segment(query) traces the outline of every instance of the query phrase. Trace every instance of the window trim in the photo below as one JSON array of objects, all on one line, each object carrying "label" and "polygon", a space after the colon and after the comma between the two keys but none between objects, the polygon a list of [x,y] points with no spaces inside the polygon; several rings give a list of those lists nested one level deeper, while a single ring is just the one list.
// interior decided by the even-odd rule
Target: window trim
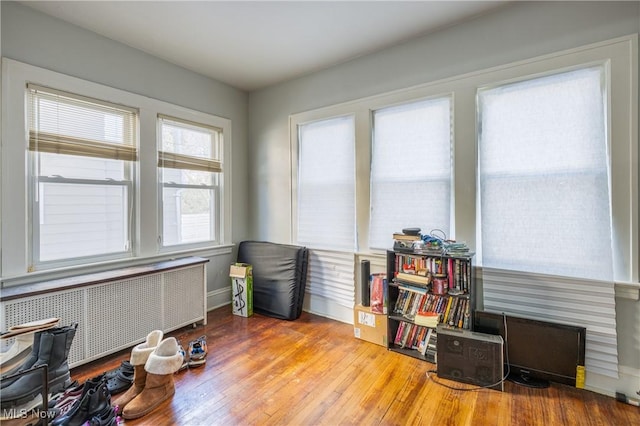
[{"label": "window trim", "polygon": [[[83,272],[94,270],[101,267],[121,267],[142,262],[157,261],[178,255],[227,252],[232,240],[231,192],[232,158],[232,123],[229,119],[198,111],[27,64],[7,58],[2,58],[2,122],[11,124],[2,126],[1,175],[2,190],[0,203],[2,220],[0,234],[3,249],[0,267],[2,282],[18,283],[29,282],[33,279],[45,279],[68,271]],[[27,247],[30,236],[28,190],[33,183],[27,174],[28,160],[25,156],[28,149],[28,141],[25,88],[28,82],[34,82],[40,85],[118,105],[127,105],[136,107],[140,114],[138,119],[139,161],[132,178],[139,186],[133,197],[137,210],[131,221],[133,256],[125,259],[108,260],[72,266],[62,266],[44,271],[29,272],[28,268],[30,260]],[[186,249],[181,247],[170,251],[158,251],[157,172],[156,120],[159,113],[195,122],[203,122],[223,129],[222,154],[225,167],[220,176],[221,189],[220,198],[220,239],[218,244]],[[24,176],[24,181],[16,181],[15,176]],[[12,123],[25,123],[18,126]]]},{"label": "window trim", "polygon": [[[157,131],[156,138],[158,158],[157,166],[158,204],[158,236],[157,243],[159,252],[172,252],[178,250],[184,250],[204,248],[214,245],[220,245],[223,240],[223,230],[221,229],[222,217],[221,193],[225,193],[223,184],[224,160],[225,149],[224,145],[225,137],[224,128],[209,122],[200,123],[193,119],[184,119],[164,114],[157,114]],[[211,199],[212,209],[218,206],[216,211],[212,213],[215,238],[211,240],[188,243],[181,243],[169,245],[164,244],[164,208],[163,204],[164,198],[164,189],[169,187],[186,189],[190,188],[210,190],[212,195]],[[218,134],[220,141],[212,141],[212,145],[218,143],[218,148],[221,152],[221,158],[210,158],[196,157],[170,152],[162,151],[162,132],[163,120],[183,124],[195,129],[206,129]],[[163,167],[168,168],[186,169],[209,172],[218,174],[215,178],[217,182],[215,185],[195,185],[183,184],[172,182],[167,184],[163,180]],[[166,160],[170,165],[164,165]]]},{"label": "window trim", "polygon": [[[638,35],[634,34],[527,59],[394,91],[290,115],[290,148],[295,151],[295,128],[298,123],[310,120],[318,120],[342,114],[356,114],[357,190],[357,219],[359,247],[369,247],[364,236],[368,235],[368,207],[370,202],[368,192],[370,152],[363,141],[368,141],[368,130],[371,126],[369,110],[452,92],[454,99],[453,125],[455,138],[453,147],[454,194],[454,238],[464,241],[474,249],[477,245],[476,225],[477,149],[475,122],[476,88],[517,80],[523,76],[541,75],[560,69],[604,63],[609,68],[611,84],[607,99],[609,110],[607,129],[609,133],[612,177],[612,214],[616,232],[614,236],[615,282],[639,282],[640,250],[639,200],[637,196],[639,188],[638,161]],[[295,174],[297,167],[294,154],[291,163],[292,201],[291,222],[295,222]],[[380,251],[363,251],[362,255],[383,256]]]}]

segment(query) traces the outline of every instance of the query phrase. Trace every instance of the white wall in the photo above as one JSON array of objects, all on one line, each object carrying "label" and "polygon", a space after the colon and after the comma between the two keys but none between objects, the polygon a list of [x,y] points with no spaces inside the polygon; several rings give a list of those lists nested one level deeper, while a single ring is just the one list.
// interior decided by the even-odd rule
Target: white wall
[{"label": "white wall", "polygon": [[[232,207],[232,241],[237,242],[247,238],[248,234],[247,156],[248,96],[245,92],[192,72],[127,46],[46,15],[14,2],[1,2],[1,52],[4,57],[148,97],[157,99],[176,105],[230,119],[232,123]],[[228,268],[234,254],[229,249],[225,254],[210,257],[211,261],[208,265],[208,288],[210,295],[211,307],[230,300]]]},{"label": "white wall", "polygon": [[[290,193],[291,177],[289,137],[289,118],[292,114],[421,84],[634,33],[640,32],[640,4],[636,2],[517,2],[475,19],[376,53],[358,58],[313,74],[250,94],[249,148],[252,154],[249,160],[249,183],[252,214],[250,218],[251,234],[254,238],[286,243],[291,243],[291,204]],[[640,302],[616,298],[619,363],[622,378],[616,382],[604,379],[595,382],[592,389],[609,394],[619,390],[631,395],[640,388]],[[474,188],[460,187],[456,189],[456,202],[466,199],[463,195],[473,193]],[[475,169],[462,172],[462,181],[474,182]],[[473,235],[462,235],[464,241],[475,241]],[[473,223],[462,228],[474,229]]]}]

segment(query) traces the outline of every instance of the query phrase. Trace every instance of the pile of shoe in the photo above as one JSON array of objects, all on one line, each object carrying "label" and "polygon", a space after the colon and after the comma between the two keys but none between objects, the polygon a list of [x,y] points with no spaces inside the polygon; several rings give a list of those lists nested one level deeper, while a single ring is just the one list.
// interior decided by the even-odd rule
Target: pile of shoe
[{"label": "pile of shoe", "polygon": [[107,387],[107,380],[104,374],[85,381],[83,385],[72,386],[58,397],[49,403],[50,412],[54,412],[55,416],[53,420],[50,424],[53,426],[118,426],[120,420],[117,415],[117,407],[112,407],[111,402],[111,397]]},{"label": "pile of shoe", "polygon": [[115,398],[113,402],[121,411],[123,419],[133,419],[141,417],[156,409],[161,403],[172,397],[175,393],[175,387],[172,375],[179,370],[183,362],[183,356],[180,352],[178,344],[174,337],[170,337],[163,340],[163,331],[155,330],[148,334],[146,340],[132,349],[129,363],[133,366],[133,382],[131,387],[124,393]]},{"label": "pile of shoe", "polygon": [[206,336],[202,336],[189,342],[187,353],[181,344],[179,344],[179,351],[183,358],[182,364],[178,371],[188,368],[198,367],[204,365],[206,362],[207,351]]},{"label": "pile of shoe", "polygon": [[34,332],[30,353],[24,358],[21,364],[3,374],[0,384],[0,398],[2,410],[14,410],[26,403],[32,401],[43,393],[43,380],[41,374],[35,374],[37,368],[47,366],[47,383],[49,393],[55,393],[68,387],[71,383],[68,361],[68,356],[78,325],[74,323],[65,327],[51,327]]},{"label": "pile of shoe", "polygon": [[109,371],[105,373],[105,377],[107,380],[107,388],[112,396],[125,391],[129,389],[133,384],[134,368],[132,364],[128,361],[123,361],[118,368]]}]

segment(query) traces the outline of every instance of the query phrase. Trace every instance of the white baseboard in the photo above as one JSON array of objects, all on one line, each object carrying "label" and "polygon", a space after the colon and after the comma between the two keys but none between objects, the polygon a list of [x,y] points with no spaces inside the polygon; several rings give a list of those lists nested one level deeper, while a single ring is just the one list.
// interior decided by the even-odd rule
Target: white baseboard
[{"label": "white baseboard", "polygon": [[207,311],[209,311],[231,303],[231,287],[229,286],[228,288],[218,289],[207,293]]},{"label": "white baseboard", "polygon": [[624,393],[628,397],[638,399],[637,393],[640,389],[640,369],[620,365],[618,368],[619,378],[617,379],[593,373],[588,373],[586,377],[585,389],[615,398],[616,392]]},{"label": "white baseboard", "polygon": [[353,325],[353,307],[348,308],[340,305],[331,300],[327,299],[323,297],[306,293],[303,306],[303,310],[318,315]]}]

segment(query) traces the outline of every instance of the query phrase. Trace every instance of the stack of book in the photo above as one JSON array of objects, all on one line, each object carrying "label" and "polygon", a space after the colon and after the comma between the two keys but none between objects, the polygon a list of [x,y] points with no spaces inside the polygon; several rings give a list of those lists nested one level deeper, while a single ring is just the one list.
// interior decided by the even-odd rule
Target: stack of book
[{"label": "stack of book", "polygon": [[407,251],[413,251],[414,247],[414,243],[422,241],[420,233],[416,234],[395,233],[393,234],[394,244],[394,250]]},{"label": "stack of book", "polygon": [[435,312],[418,312],[414,318],[414,323],[418,325],[423,326],[435,328],[440,321],[441,315]]},{"label": "stack of book", "polygon": [[448,241],[443,245],[447,255],[454,256],[464,256],[468,255],[470,251],[468,246],[463,242]]}]

